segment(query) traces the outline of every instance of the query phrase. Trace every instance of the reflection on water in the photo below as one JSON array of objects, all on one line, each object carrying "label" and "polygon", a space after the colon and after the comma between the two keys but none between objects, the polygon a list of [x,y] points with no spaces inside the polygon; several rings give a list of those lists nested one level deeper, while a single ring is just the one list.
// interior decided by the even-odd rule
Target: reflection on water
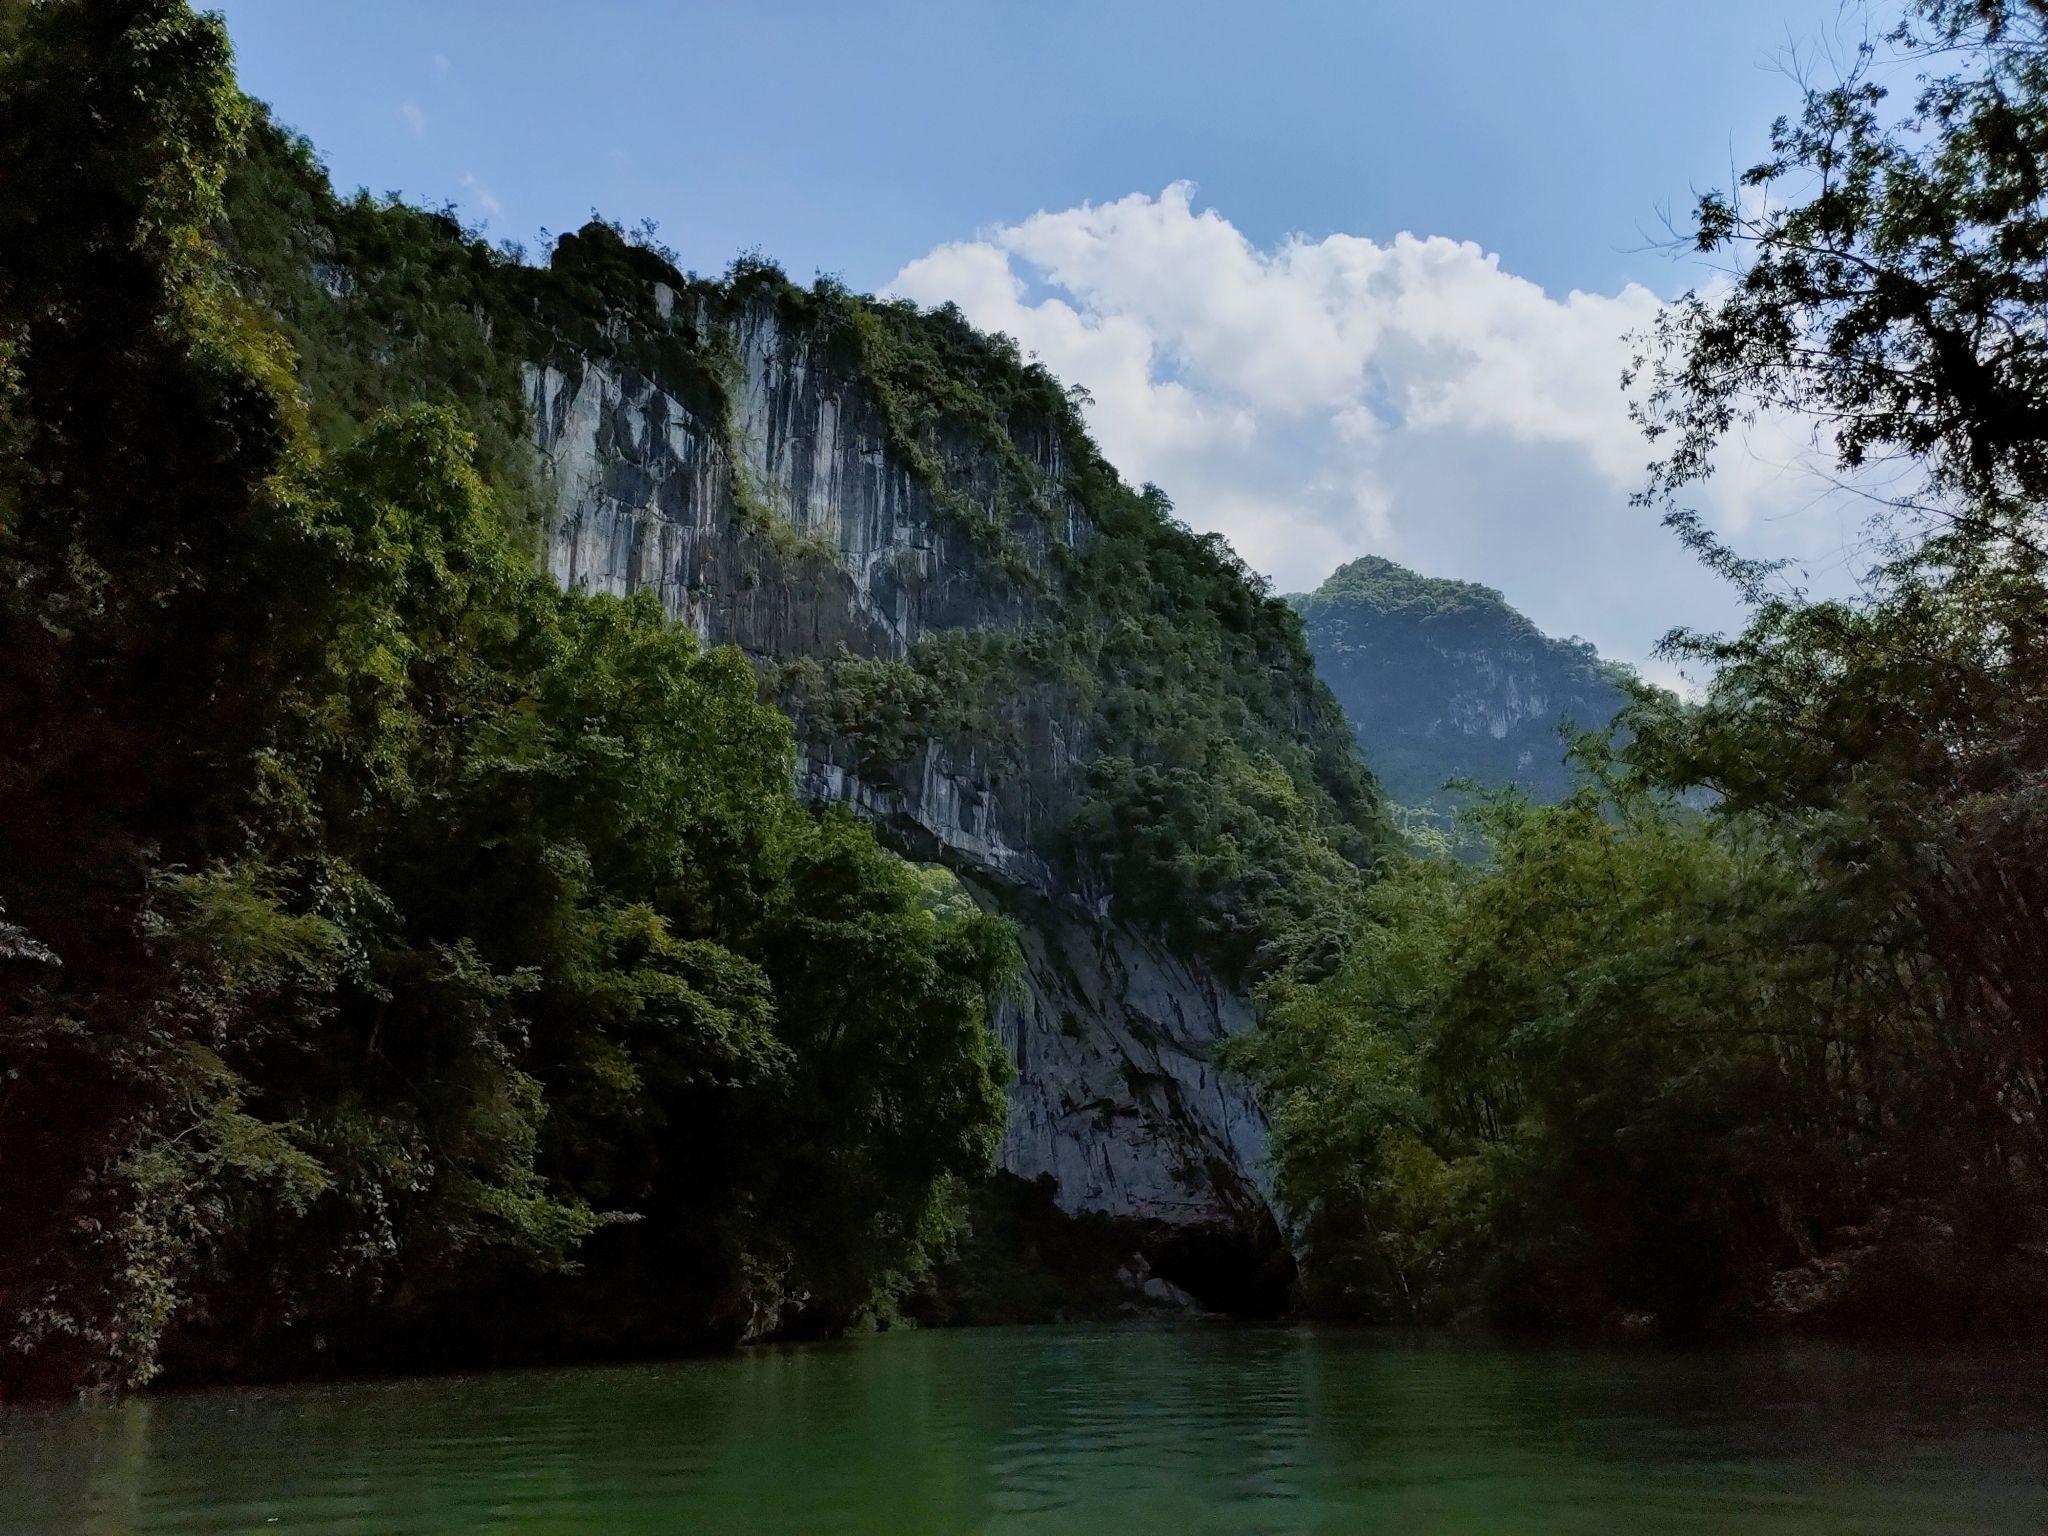
[{"label": "reflection on water", "polygon": [[768,1533],[1056,1532],[1061,1536],[1284,1532],[1629,1532],[1888,1533],[2048,1531],[2048,1368],[2000,1358],[1884,1357],[1821,1349],[1741,1354],[1519,1347],[1304,1329],[988,1329],[907,1334],[694,1362],[171,1397],[0,1419],[0,1529],[41,1532],[556,1531]]}]

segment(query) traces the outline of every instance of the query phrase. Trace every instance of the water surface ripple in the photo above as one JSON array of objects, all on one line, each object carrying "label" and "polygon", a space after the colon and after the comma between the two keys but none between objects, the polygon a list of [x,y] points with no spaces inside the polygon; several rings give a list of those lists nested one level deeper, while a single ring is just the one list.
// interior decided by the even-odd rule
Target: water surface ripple
[{"label": "water surface ripple", "polygon": [[43,1533],[441,1532],[967,1533],[1472,1533],[1853,1533],[2048,1532],[2048,1368],[1995,1356],[1888,1356],[1813,1347],[1737,1353],[1515,1346],[1296,1329],[1215,1328],[1063,1328],[897,1333],[827,1346],[758,1349],[720,1360],[157,1397],[114,1405],[0,1415],[0,1530]]}]

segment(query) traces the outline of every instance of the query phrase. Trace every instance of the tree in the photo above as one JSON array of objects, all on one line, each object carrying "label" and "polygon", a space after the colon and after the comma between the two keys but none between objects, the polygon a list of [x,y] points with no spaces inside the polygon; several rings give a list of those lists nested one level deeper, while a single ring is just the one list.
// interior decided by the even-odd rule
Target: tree
[{"label": "tree", "polygon": [[[2048,11],[2027,0],[1920,0],[1894,32],[1864,45],[1840,82],[1807,90],[1800,113],[1773,124],[1770,155],[1741,175],[1737,189],[1700,198],[1692,240],[1698,251],[1734,259],[1733,285],[1719,295],[1690,294],[1662,315],[1638,361],[1638,419],[1665,448],[1643,497],[1728,572],[1754,587],[1761,570],[1722,547],[1681,501],[1685,488],[1711,473],[1713,449],[1735,424],[1769,410],[1809,419],[1846,475],[1889,457],[1904,462],[1913,488],[1891,508],[1973,541],[2040,545],[2040,507],[2048,491],[2048,342],[2039,325],[2048,285]],[[1889,77],[1918,68],[1911,109],[1888,122]]]},{"label": "tree", "polygon": [[239,867],[257,748],[270,724],[274,677],[301,588],[288,579],[306,542],[289,369],[272,341],[223,287],[203,234],[246,119],[220,23],[163,0],[8,9],[0,74],[0,342],[0,679],[0,893],[12,934],[0,955],[0,1160],[8,1171],[0,1288],[7,1301],[7,1345],[48,1381],[143,1378],[178,1298],[175,1280],[211,1219],[201,1191],[211,1179],[264,1178],[292,1200],[318,1186],[318,1174],[244,1109],[244,1087],[217,1055],[225,1010],[234,998],[319,990],[336,957],[329,929],[281,910],[262,871]]},{"label": "tree", "polygon": [[[1747,632],[1731,640],[1679,634],[1668,643],[1713,667],[1717,679],[1700,714],[1648,711],[1637,765],[1663,783],[1712,788],[1726,812],[1794,840],[1817,888],[1843,912],[1844,942],[1886,947],[1901,1010],[1924,1024],[1987,1167],[2022,1154],[2039,1174],[2041,1044],[2048,1039],[2048,996],[2037,995],[2030,959],[2048,936],[2040,886],[2043,658],[2039,648],[2048,462],[2048,10],[2027,0],[1921,0],[1888,36],[1863,48],[1843,81],[1807,91],[1800,115],[1774,126],[1771,156],[1742,178],[1750,197],[1711,194],[1699,202],[1696,245],[1740,258],[1737,284],[1716,300],[1694,295],[1673,308],[1655,338],[1642,415],[1654,437],[1672,434],[1647,494],[1712,560],[1756,589],[1761,568],[1733,556],[1677,503],[1686,486],[1710,473],[1712,447],[1738,418],[1768,408],[1811,420],[1846,476],[1887,455],[1900,459],[1921,487],[1889,508],[1892,535],[1863,603],[1762,602]],[[1888,123],[1884,77],[1916,70],[1911,110]],[[1766,196],[1791,178],[1795,201]]]}]

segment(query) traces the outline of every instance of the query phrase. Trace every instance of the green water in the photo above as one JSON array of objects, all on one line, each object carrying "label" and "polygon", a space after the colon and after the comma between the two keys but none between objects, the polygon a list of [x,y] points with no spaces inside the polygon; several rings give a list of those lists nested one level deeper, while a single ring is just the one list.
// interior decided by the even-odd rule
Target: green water
[{"label": "green water", "polygon": [[724,1360],[161,1397],[111,1406],[0,1416],[0,1528],[39,1532],[533,1532],[794,1533],[1045,1532],[1064,1536],[1310,1532],[1604,1532],[2048,1532],[2048,1369],[2000,1358],[1891,1358],[1828,1350],[1730,1354],[1391,1341],[1375,1334],[1220,1328],[996,1330],[899,1333],[832,1346],[757,1350]]}]

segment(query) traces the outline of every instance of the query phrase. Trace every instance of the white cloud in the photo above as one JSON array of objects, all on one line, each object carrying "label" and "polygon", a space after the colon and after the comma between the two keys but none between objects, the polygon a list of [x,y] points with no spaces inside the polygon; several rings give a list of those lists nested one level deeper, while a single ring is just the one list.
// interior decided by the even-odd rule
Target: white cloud
[{"label": "white cloud", "polygon": [[482,182],[471,172],[464,171],[461,180],[463,187],[469,192],[471,199],[486,215],[495,217],[503,213],[502,205],[491,189]]},{"label": "white cloud", "polygon": [[396,109],[396,114],[407,129],[415,138],[424,138],[426,130],[426,119],[424,111],[416,102],[406,101],[399,104]]},{"label": "white cloud", "polygon": [[[1553,297],[1472,243],[1403,233],[1384,243],[1344,234],[1259,248],[1182,182],[1160,192],[1032,216],[933,251],[901,268],[887,291],[928,305],[953,300],[979,325],[1006,333],[1095,398],[1088,419],[1105,453],[1130,479],[1159,482],[1194,526],[1221,531],[1284,591],[1306,588],[1355,555],[1380,552],[1427,572],[1496,585],[1549,631],[1592,638],[1606,653],[1640,663],[1672,625],[1721,626],[1739,618],[1733,598],[1648,513],[1627,505],[1650,455],[1618,387],[1632,332],[1648,323],[1662,301],[1645,287]],[[1777,426],[1734,453],[1706,493],[1705,512],[1724,531],[1764,533],[1767,553],[1811,554],[1841,534],[1836,522],[1775,516],[1812,500],[1815,482],[1796,468],[1802,439]]]}]

